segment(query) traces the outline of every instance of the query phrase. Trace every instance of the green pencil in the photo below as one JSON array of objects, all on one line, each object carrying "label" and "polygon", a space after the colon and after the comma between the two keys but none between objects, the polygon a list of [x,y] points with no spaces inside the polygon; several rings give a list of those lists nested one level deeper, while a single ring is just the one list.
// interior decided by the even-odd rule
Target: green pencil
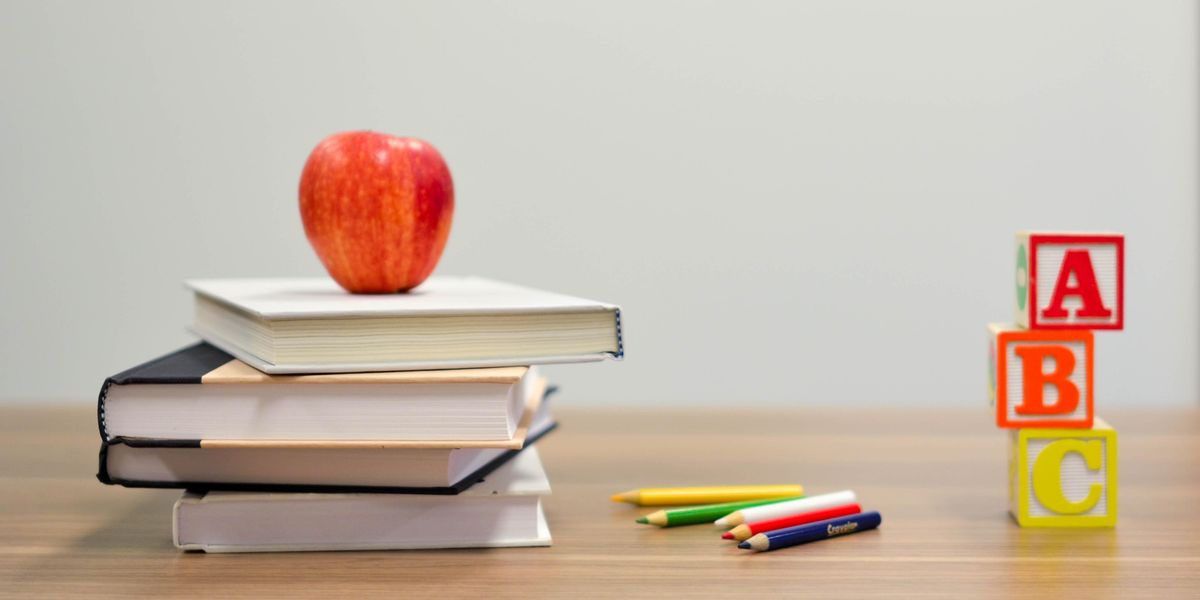
[{"label": "green pencil", "polygon": [[776,498],[714,504],[667,510],[660,510],[637,519],[636,522],[667,527],[705,523],[710,523],[733,512],[746,508],[795,499],[804,496],[788,496]]}]

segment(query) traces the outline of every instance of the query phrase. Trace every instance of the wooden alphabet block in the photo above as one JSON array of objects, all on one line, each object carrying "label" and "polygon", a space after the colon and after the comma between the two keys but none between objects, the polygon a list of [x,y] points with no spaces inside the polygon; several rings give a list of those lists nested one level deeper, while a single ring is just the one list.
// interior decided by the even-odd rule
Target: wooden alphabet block
[{"label": "wooden alphabet block", "polygon": [[1089,428],[1093,426],[1094,410],[1093,377],[1094,335],[1089,331],[1029,330],[992,323],[989,327],[990,395],[995,409],[997,426],[1003,428],[1040,427],[1045,428]]},{"label": "wooden alphabet block", "polygon": [[1010,483],[1009,505],[1012,516],[1021,527],[1113,527],[1117,518],[1117,433],[1106,423],[1097,417],[1094,429],[1018,429],[1010,433],[1009,479]]},{"label": "wooden alphabet block", "polygon": [[1016,281],[1016,324],[1029,329],[1123,329],[1123,291],[1124,235],[1114,233],[1054,233],[1020,232],[1017,236]]}]

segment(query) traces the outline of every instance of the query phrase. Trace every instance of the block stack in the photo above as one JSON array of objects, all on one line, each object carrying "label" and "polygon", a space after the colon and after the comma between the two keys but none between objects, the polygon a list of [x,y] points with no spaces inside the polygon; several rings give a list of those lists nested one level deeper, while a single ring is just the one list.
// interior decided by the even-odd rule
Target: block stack
[{"label": "block stack", "polygon": [[1022,232],[1016,235],[1016,323],[989,325],[989,358],[990,396],[998,427],[1010,430],[1009,465],[1009,510],[1021,527],[1114,527],[1117,516],[1117,432],[1094,414],[1094,330],[1123,330],[1123,298],[1124,235],[1113,233],[1056,233]]}]

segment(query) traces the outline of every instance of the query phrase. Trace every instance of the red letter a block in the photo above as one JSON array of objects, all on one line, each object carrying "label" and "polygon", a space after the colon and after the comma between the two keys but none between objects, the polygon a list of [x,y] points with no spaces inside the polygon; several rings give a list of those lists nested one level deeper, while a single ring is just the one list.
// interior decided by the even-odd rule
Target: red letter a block
[{"label": "red letter a block", "polygon": [[992,349],[990,371],[995,375],[993,380],[997,425],[1003,428],[1092,428],[1094,415],[1093,394],[1093,334],[1089,331],[1047,331],[1027,330],[990,324]]},{"label": "red letter a block", "polygon": [[1123,329],[1123,290],[1124,236],[1119,234],[1043,233],[1017,233],[1017,262],[1016,281],[1017,301],[1016,320],[1018,325],[1031,329]]}]

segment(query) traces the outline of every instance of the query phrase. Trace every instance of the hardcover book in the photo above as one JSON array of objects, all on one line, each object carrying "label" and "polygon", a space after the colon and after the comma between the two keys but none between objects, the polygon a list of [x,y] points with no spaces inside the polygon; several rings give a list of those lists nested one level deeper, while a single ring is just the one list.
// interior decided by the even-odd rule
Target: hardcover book
[{"label": "hardcover book", "polygon": [[486,477],[557,427],[544,400],[538,410],[528,412],[520,431],[528,431],[522,447],[438,447],[416,448],[377,447],[331,447],[327,444],[295,442],[273,447],[267,444],[245,447],[202,447],[201,443],[192,443],[170,440],[119,437],[103,441],[100,452],[98,478],[102,483],[127,487],[184,488],[195,491],[224,490],[292,492],[345,492],[429,494],[449,495],[461,493]]},{"label": "hardcover book", "polygon": [[473,277],[433,277],[411,292],[402,294],[366,295],[345,293],[331,279],[233,279],[188,281],[195,294],[194,331],[202,338],[259,370],[272,374],[452,369],[591,361],[624,356],[619,306]]},{"label": "hardcover book", "polygon": [[174,445],[241,447],[254,445],[311,447],[315,442],[326,442],[329,446],[396,447],[521,447],[523,440],[519,426],[526,411],[538,407],[547,385],[531,366],[438,371],[272,376],[256,370],[211,345],[202,342],[107,378],[101,390],[97,409],[102,439],[143,438],[178,441]]},{"label": "hardcover book", "polygon": [[497,470],[483,482],[455,496],[392,494],[310,494],[234,492],[185,492],[175,505],[173,535],[177,548],[213,552],[305,551],[439,548],[547,546],[552,542],[540,499],[551,491],[536,448],[530,448]]}]

